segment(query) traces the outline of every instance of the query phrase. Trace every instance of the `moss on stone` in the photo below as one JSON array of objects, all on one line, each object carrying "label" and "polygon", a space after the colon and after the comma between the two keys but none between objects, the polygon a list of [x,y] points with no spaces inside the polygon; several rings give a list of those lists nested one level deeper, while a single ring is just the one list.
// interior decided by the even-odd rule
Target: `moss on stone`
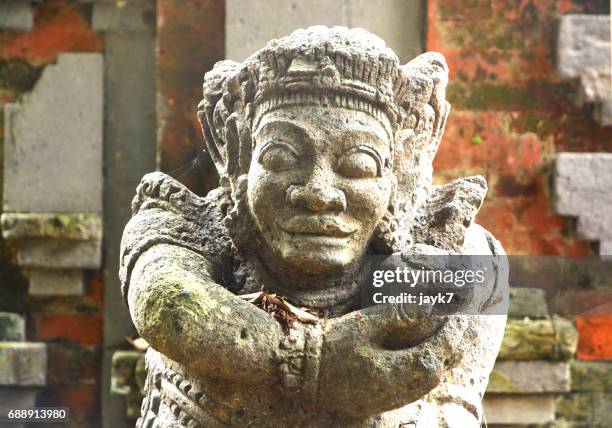
[{"label": "moss on stone", "polygon": [[567,320],[556,318],[552,320],[509,320],[505,332],[498,358],[502,360],[565,360],[571,357],[576,350],[577,342],[577,334],[572,323]]}]

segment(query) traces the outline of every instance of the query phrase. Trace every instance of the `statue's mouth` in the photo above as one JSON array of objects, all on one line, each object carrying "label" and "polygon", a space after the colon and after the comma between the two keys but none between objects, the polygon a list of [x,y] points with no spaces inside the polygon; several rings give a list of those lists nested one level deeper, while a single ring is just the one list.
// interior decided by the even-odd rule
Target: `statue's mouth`
[{"label": "statue's mouth", "polygon": [[296,215],[280,226],[281,230],[292,235],[317,236],[333,237],[338,238],[345,238],[353,234],[358,229],[332,216],[326,215]]}]

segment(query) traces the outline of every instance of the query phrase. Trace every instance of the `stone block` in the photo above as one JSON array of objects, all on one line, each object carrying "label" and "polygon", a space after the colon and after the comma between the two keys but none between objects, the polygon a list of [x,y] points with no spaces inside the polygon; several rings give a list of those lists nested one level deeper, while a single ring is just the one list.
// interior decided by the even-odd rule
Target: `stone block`
[{"label": "stone block", "polygon": [[612,394],[602,394],[598,393],[594,395],[594,405],[593,426],[612,427]]},{"label": "stone block", "polygon": [[569,364],[564,362],[536,361],[498,361],[489,377],[489,383],[487,387],[487,393],[556,393],[569,391],[570,377],[570,373]]},{"label": "stone block", "polygon": [[559,73],[566,77],[579,77],[585,69],[606,69],[610,74],[610,15],[570,14],[561,17],[557,49],[558,59],[557,68]]},{"label": "stone block", "polygon": [[18,255],[18,262],[21,266],[28,267],[62,269],[98,269],[101,265],[101,241],[72,241],[37,239],[21,241],[20,243]]},{"label": "stone block", "polygon": [[20,104],[5,104],[4,177],[4,212],[102,212],[102,144],[103,110],[103,55],[95,53],[67,53],[58,55],[57,63],[46,67],[31,93]]},{"label": "stone block", "polygon": [[0,342],[0,385],[23,386],[40,386],[45,385],[46,381],[47,357],[45,344],[41,343],[13,342]]},{"label": "stone block", "polygon": [[83,274],[82,270],[76,269],[55,269],[36,268],[28,270],[29,274],[29,294],[33,296],[59,296],[82,295],[84,290],[83,279]]},{"label": "stone block", "polygon": [[488,394],[484,396],[483,405],[486,424],[520,425],[539,424],[544,424],[552,422],[555,417],[555,399],[553,394],[527,394],[523,395],[501,394]]},{"label": "stone block", "polygon": [[594,410],[593,396],[589,393],[572,393],[562,395],[557,398],[555,404],[555,410],[557,419],[561,418],[566,421],[571,421],[588,423],[592,421]]},{"label": "stone block", "polygon": [[16,313],[0,312],[0,341],[7,341],[16,342],[25,340],[25,323],[22,316]]},{"label": "stone block", "polygon": [[1,215],[2,235],[5,239],[50,238],[72,240],[102,240],[102,220],[100,214],[96,213],[4,213]]},{"label": "stone block", "polygon": [[588,15],[574,14],[562,16],[559,28],[559,37],[557,45],[557,70],[561,76],[580,79],[582,91],[582,101],[600,104],[599,119],[603,126],[612,126],[612,88],[610,84],[611,68],[610,15]]},{"label": "stone block", "polygon": [[572,391],[591,391],[608,392],[612,393],[612,361],[587,361],[573,360],[570,365],[571,379],[571,387]]},{"label": "stone block", "polygon": [[0,4],[0,29],[27,30],[31,30],[33,23],[33,15],[30,1],[10,0],[3,0]]},{"label": "stone block", "polygon": [[284,0],[226,0],[226,58],[241,61],[251,54],[264,46],[270,39],[284,37],[297,29],[315,25],[361,27],[381,37],[397,54],[402,62],[406,62],[422,52],[421,22],[422,12],[420,2],[399,0],[388,0],[384,2],[374,2],[366,0],[355,0],[343,3],[340,7],[332,2],[321,0],[292,1]]},{"label": "stone block", "polygon": [[132,2],[118,3],[107,2],[94,4],[93,8],[92,25],[93,30],[101,32],[110,31],[136,32],[149,31],[154,27],[154,12],[147,1],[130,1]]},{"label": "stone block", "polygon": [[508,312],[508,316],[512,318],[522,318],[526,317],[535,319],[548,317],[548,309],[545,296],[545,291],[537,288],[511,287],[509,291],[510,295],[509,307]]},{"label": "stone block", "polygon": [[571,322],[562,318],[556,317],[552,320],[509,320],[506,326],[504,337],[498,356],[498,360],[517,360],[521,361],[534,360],[567,360],[576,352],[578,337],[576,330]]},{"label": "stone block", "polygon": [[[612,209],[612,173],[612,154],[606,153],[561,153],[556,157],[554,182],[555,204],[555,209],[558,214],[578,217],[577,232],[582,239],[607,242],[612,240],[612,218],[609,214]],[[604,255],[608,254],[606,245],[601,245],[600,254]]]}]

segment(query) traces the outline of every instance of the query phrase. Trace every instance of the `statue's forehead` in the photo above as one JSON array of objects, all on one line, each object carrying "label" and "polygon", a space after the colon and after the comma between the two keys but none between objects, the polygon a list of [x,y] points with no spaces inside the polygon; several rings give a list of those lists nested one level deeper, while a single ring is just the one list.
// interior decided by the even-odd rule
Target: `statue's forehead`
[{"label": "statue's forehead", "polygon": [[275,126],[296,128],[308,133],[317,133],[323,130],[340,134],[364,134],[372,136],[386,143],[390,142],[390,136],[389,132],[380,121],[364,112],[339,107],[317,106],[289,106],[265,113],[259,122],[257,127],[254,131],[255,136],[263,130],[275,129]]}]

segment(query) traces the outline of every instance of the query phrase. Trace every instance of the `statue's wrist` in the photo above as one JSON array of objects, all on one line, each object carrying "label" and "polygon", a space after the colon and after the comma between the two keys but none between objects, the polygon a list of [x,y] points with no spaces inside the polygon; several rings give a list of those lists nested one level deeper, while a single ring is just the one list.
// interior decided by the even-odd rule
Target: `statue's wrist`
[{"label": "statue's wrist", "polygon": [[279,348],[279,367],[282,387],[285,393],[289,395],[297,394],[309,400],[316,400],[318,388],[319,374],[321,360],[322,336],[320,324],[304,324],[297,322],[291,328],[290,333],[282,339]]}]

